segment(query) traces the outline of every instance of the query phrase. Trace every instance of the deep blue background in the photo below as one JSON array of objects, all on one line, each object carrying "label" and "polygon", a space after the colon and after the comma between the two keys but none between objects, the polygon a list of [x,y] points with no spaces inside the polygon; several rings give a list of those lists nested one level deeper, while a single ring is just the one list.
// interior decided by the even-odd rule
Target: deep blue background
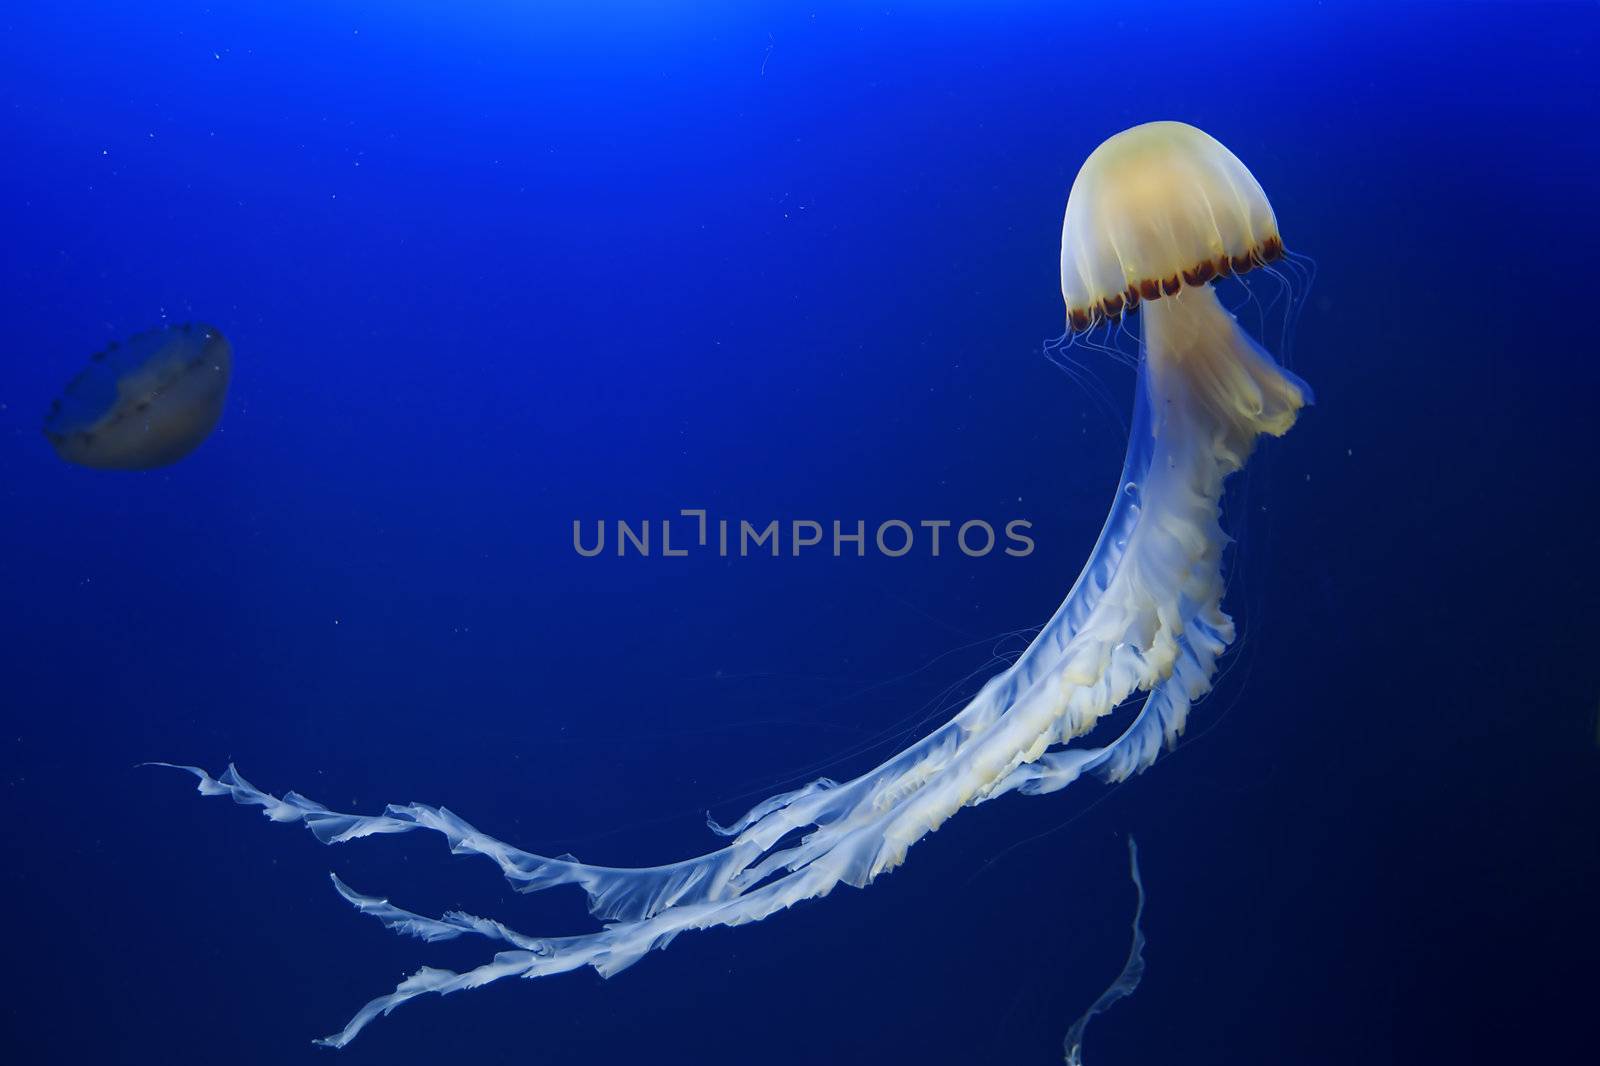
[{"label": "deep blue background", "polygon": [[[1091,1063],[1579,1062],[1592,1027],[1600,796],[1595,335],[1600,8],[1590,5],[1011,4],[978,15],[958,6],[597,4],[22,4],[0,16],[0,292],[8,331],[0,364],[0,914],[0,1059],[18,1063],[333,1062],[308,1044],[422,961],[459,967],[487,956],[483,943],[431,946],[394,937],[336,900],[324,872],[424,912],[461,905],[537,933],[586,928],[577,897],[519,898],[489,869],[418,835],[328,849],[134,763],[155,758],[241,767],[259,785],[362,811],[410,798],[443,803],[525,847],[606,862],[662,862],[708,844],[701,811],[731,817],[799,772],[857,773],[894,746],[859,747],[906,717],[951,710],[939,695],[1054,610],[1099,528],[1124,445],[1118,421],[1039,354],[1062,320],[1055,274],[1061,206],[1077,166],[1104,136],[1153,117],[1193,121],[1233,148],[1271,193],[1288,243],[1321,264],[1294,354],[1320,405],[1257,459],[1228,519],[1243,538],[1230,599],[1247,635],[1178,752],[1135,781],[963,811],[892,876],[749,928],[690,936],[608,983],[589,972],[412,1004],[336,1056],[341,1063],[1056,1062],[1064,1029],[1121,965],[1132,902],[1121,834],[1139,836],[1150,895],[1146,984],[1089,1031]],[[44,407],[94,348],[165,319],[215,322],[236,346],[235,384],[221,431],[182,465],[137,476],[66,467],[38,433]],[[661,516],[695,505],[732,517],[1032,519],[1039,548],[1029,559],[582,560],[570,548],[572,518]],[[1125,410],[1132,376],[1107,364],[1098,371]]]}]

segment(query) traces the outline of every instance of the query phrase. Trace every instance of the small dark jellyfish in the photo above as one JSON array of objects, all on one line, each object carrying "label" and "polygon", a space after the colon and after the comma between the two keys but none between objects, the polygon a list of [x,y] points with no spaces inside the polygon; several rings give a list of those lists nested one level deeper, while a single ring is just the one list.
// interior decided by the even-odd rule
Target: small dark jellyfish
[{"label": "small dark jellyfish", "polygon": [[188,455],[213,431],[221,416],[232,371],[231,347],[218,329],[200,322],[148,330],[94,354],[88,366],[67,385],[61,397],[54,401],[44,423],[44,433],[62,460],[96,469],[143,470],[169,465]]}]

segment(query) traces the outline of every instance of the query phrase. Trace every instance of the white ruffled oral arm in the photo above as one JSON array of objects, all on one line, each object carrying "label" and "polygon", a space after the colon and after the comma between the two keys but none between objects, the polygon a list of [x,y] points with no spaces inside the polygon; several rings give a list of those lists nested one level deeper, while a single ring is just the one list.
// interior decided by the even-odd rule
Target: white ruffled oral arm
[{"label": "white ruffled oral arm", "polygon": [[[280,798],[255,788],[231,766],[217,778],[191,765],[201,793],[260,807],[273,822],[301,822],[326,844],[421,829],[443,835],[454,853],[486,856],[523,892],[574,883],[586,892],[592,914],[611,923],[591,934],[551,938],[527,937],[495,921],[455,912],[431,919],[334,883],[343,898],[398,932],[432,941],[477,934],[512,945],[483,966],[461,973],[425,967],[365,1007],[326,1044],[342,1047],[371,1020],[418,995],[473,988],[507,976],[539,977],[588,966],[609,977],[686,931],[750,923],[845,884],[860,887],[903,862],[910,847],[959,810],[1014,790],[1032,795],[1059,790],[1088,771],[1118,781],[1146,767],[1182,730],[1192,703],[1210,690],[1218,658],[1233,637],[1233,625],[1221,608],[1224,535],[1218,522],[1224,478],[1244,464],[1259,434],[1285,432],[1308,395],[1239,329],[1208,287],[1181,292],[1147,307],[1136,415],[1122,485],[1094,551],[1065,601],[1015,664],[992,679],[955,718],[878,767],[844,783],[824,779],[765,801],[728,827],[711,826],[731,841],[720,849],[675,864],[637,869],[600,866],[527,852],[483,833],[447,809],[412,803],[367,816],[335,812],[292,791]],[[1144,693],[1145,703],[1122,733],[1101,747],[1068,747],[1129,699]]]}]

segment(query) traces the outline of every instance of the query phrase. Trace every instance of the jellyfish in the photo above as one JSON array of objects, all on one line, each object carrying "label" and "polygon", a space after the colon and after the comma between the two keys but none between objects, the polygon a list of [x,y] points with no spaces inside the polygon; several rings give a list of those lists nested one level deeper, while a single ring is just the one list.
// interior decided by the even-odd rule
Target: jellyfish
[{"label": "jellyfish", "polygon": [[231,347],[219,330],[201,322],[148,330],[93,354],[90,365],[71,381],[51,407],[43,432],[62,460],[97,469],[140,470],[170,465],[188,455],[210,434],[220,419],[231,374]]},{"label": "jellyfish", "polygon": [[218,776],[188,765],[201,793],[259,807],[272,822],[302,824],[326,845],[385,834],[425,831],[443,836],[453,853],[487,858],[522,893],[576,885],[601,928],[573,936],[521,934],[501,921],[458,911],[426,916],[332,879],[342,899],[397,933],[431,941],[480,936],[500,947],[487,962],[462,972],[425,966],[359,1009],[343,1028],[318,1043],[343,1047],[374,1019],[421,995],[476,988],[507,977],[540,978],[588,967],[610,978],[687,932],[756,922],[845,886],[862,888],[904,863],[911,848],[962,809],[1005,796],[1054,793],[1089,773],[1117,783],[1146,768],[1181,734],[1193,704],[1208,692],[1235,625],[1224,611],[1222,496],[1225,478],[1243,467],[1259,436],[1285,434],[1311,392],[1248,335],[1219,300],[1212,279],[1264,267],[1285,253],[1273,211],[1256,179],[1227,148],[1192,126],[1160,121],[1132,128],[1107,140],[1086,160],[1070,192],[1062,233],[1061,280],[1069,337],[1122,326],[1131,312],[1142,316],[1134,413],[1124,468],[1103,530],[1063,603],[1014,662],[987,682],[953,718],[873,769],[845,781],[823,778],[761,802],[731,824],[706,821],[723,845],[675,863],[631,869],[533,853],[494,838],[445,807],[409,802],[367,815],[334,811],[294,791],[277,796],[256,788],[231,765]]}]

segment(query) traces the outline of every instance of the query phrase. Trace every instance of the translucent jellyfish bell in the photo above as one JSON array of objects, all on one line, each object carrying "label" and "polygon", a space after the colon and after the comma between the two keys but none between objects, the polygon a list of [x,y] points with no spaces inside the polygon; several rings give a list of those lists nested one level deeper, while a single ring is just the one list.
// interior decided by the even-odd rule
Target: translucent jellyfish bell
[{"label": "translucent jellyfish bell", "polygon": [[1085,161],[1070,192],[1063,224],[1060,278],[1070,329],[1079,333],[1136,308],[1140,303],[1176,293],[1184,286],[1201,286],[1215,277],[1237,274],[1282,257],[1283,247],[1274,212],[1262,188],[1242,162],[1222,144],[1199,129],[1179,122],[1161,121],[1136,126],[1105,140]]},{"label": "translucent jellyfish bell", "polygon": [[91,468],[133,470],[166,466],[187,456],[213,431],[221,416],[231,375],[231,347],[218,329],[200,322],[148,330],[94,354],[88,367],[68,384],[46,418],[43,432],[63,460]]}]

